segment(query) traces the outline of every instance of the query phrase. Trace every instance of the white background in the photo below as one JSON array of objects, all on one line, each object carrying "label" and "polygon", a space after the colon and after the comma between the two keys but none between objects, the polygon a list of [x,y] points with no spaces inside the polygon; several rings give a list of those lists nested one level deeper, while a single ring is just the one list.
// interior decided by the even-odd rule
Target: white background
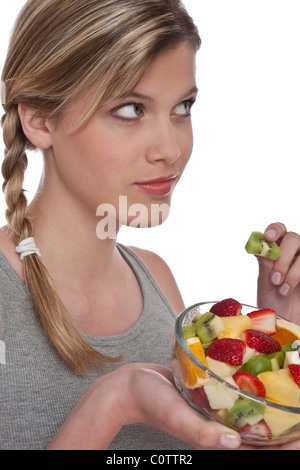
[{"label": "white background", "polygon": [[[272,221],[283,221],[290,230],[300,232],[299,202],[300,198],[299,180],[300,78],[300,0],[186,0],[185,4],[198,26],[203,42],[198,57],[197,83],[200,90],[199,99],[193,113],[195,142],[193,155],[185,174],[175,192],[169,219],[161,227],[149,229],[122,228],[119,241],[125,244],[132,244],[155,251],[165,259],[173,271],[187,306],[199,301],[234,297],[243,302],[256,304],[257,263],[255,258],[245,253],[244,246],[252,230],[263,230]],[[25,2],[21,0],[12,0],[8,2],[0,1],[0,64],[2,68],[10,30],[18,11]],[[30,163],[25,182],[30,201],[38,183],[41,166],[41,157],[34,153],[29,155]],[[6,205],[1,195],[0,204],[1,226],[5,223],[3,213]],[[1,140],[0,151],[3,155],[3,145]]]}]

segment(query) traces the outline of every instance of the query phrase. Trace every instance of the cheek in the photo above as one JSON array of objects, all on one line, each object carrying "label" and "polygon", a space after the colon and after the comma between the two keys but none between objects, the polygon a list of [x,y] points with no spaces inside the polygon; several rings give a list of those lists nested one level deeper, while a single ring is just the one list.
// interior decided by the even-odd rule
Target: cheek
[{"label": "cheek", "polygon": [[99,129],[99,125],[92,126],[85,132],[80,135],[76,139],[74,146],[79,159],[83,158],[84,165],[92,172],[96,172],[99,177],[103,178],[107,177],[111,179],[112,174],[120,174],[127,169],[134,158],[135,153],[135,146],[127,134],[124,136],[121,132],[117,132],[107,126]]},{"label": "cheek", "polygon": [[181,150],[182,162],[184,166],[187,164],[191,156],[193,149],[193,135],[192,126],[190,125],[189,129],[181,135],[181,142],[180,146]]},{"label": "cheek", "polygon": [[95,181],[103,181],[107,174],[111,179],[111,173],[116,172],[120,165],[120,150],[115,143],[108,139],[102,138],[99,132],[90,132],[83,132],[68,141],[67,145],[62,148],[66,162],[69,166],[72,175],[76,175],[81,179],[88,178],[91,184]]}]

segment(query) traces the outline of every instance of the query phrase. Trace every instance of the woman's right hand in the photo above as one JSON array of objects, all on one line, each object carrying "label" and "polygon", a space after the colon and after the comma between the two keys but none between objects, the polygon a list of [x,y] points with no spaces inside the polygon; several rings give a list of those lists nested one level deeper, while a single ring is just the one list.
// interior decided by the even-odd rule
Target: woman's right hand
[{"label": "woman's right hand", "polygon": [[101,377],[88,388],[75,407],[48,447],[48,450],[106,450],[110,443],[123,426],[134,423],[143,422],[163,431],[189,444],[195,450],[213,449],[266,450],[295,450],[300,448],[300,441],[280,446],[253,447],[241,445],[241,439],[238,433],[214,421],[207,421],[201,418],[196,414],[179,394],[174,384],[172,371],[162,366],[154,364],[129,364],[121,367]]},{"label": "woman's right hand", "polygon": [[220,448],[234,448],[240,446],[240,438],[238,434],[218,423],[203,420],[193,411],[180,395],[174,385],[172,371],[162,366],[154,364],[129,364],[121,367],[101,377],[88,388],[75,407],[48,447],[47,450],[102,450],[106,449],[115,436],[124,425],[143,422],[163,431],[185,442],[195,449]]}]

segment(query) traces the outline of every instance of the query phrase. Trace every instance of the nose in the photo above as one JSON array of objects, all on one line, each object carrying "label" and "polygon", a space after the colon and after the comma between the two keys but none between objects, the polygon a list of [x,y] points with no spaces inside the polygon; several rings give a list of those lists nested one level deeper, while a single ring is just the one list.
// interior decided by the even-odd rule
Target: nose
[{"label": "nose", "polygon": [[172,164],[176,162],[181,155],[181,151],[175,127],[171,120],[161,120],[157,121],[151,130],[149,137],[149,143],[147,151],[147,160],[151,163],[155,163],[161,161],[165,162],[167,164]]}]

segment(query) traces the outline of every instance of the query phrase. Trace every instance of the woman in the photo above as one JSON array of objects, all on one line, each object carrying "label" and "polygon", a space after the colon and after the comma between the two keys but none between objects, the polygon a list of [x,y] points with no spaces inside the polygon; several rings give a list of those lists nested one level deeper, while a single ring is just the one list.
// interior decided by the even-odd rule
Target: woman
[{"label": "woman", "polygon": [[[6,214],[8,224],[1,232],[1,338],[7,349],[1,367],[1,447],[11,449],[136,449],[235,448],[241,444],[238,434],[216,423],[205,423],[192,411],[175,390],[170,369],[170,346],[175,316],[184,306],[176,284],[167,266],[155,254],[118,245],[114,236],[105,236],[105,209],[113,207],[116,227],[134,222],[135,214],[129,210],[136,204],[145,209],[141,223],[151,225],[152,208],[169,206],[173,190],[181,176],[192,151],[191,107],[196,98],[195,56],[201,42],[197,30],[179,0],[88,0],[28,0],[15,25],[2,77],[5,87],[3,133],[6,150],[2,168],[7,209]],[[25,151],[31,148],[43,149],[44,171],[36,196],[28,207],[22,186],[27,161]],[[299,291],[299,273],[292,272],[290,293],[284,300],[290,304]],[[273,238],[289,241],[291,236],[275,223]],[[299,251],[299,237],[295,236],[289,246],[295,253]],[[268,282],[271,267],[263,266],[263,283]],[[120,206],[120,197],[126,201],[126,210]],[[284,266],[290,266],[291,260],[287,254]]]}]

